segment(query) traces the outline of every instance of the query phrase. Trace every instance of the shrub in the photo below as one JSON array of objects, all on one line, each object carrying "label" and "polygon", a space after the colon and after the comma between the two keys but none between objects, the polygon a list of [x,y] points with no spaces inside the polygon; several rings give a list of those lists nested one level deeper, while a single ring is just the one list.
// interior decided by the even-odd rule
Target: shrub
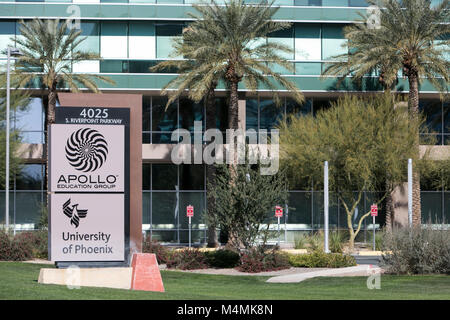
[{"label": "shrub", "polygon": [[26,248],[27,251],[31,252],[31,257],[33,258],[48,259],[48,232],[44,230],[37,230],[39,231],[23,232],[17,234],[14,240],[20,243],[22,247]]},{"label": "shrub", "polygon": [[384,231],[380,231],[375,233],[375,248],[377,251],[381,251],[383,247]]},{"label": "shrub", "polygon": [[301,234],[300,236],[296,237],[295,236],[294,243],[294,248],[297,249],[305,249],[306,247],[307,241],[307,237],[305,235]]},{"label": "shrub", "polygon": [[225,249],[219,249],[221,250],[209,251],[204,253],[208,265],[212,267],[219,268],[232,268],[236,267],[239,263],[240,258],[239,254],[233,251]]},{"label": "shrub", "polygon": [[240,259],[241,263],[237,269],[243,272],[255,273],[259,272],[279,270],[286,269],[290,267],[289,260],[287,255],[276,250],[265,251],[262,247],[256,247],[248,250],[242,254]]},{"label": "shrub", "polygon": [[434,230],[429,226],[425,226],[424,228],[418,227],[411,229],[407,228],[395,230],[394,232],[386,232],[383,241],[383,250],[389,253],[382,255],[382,259],[381,266],[385,269],[387,273],[402,274],[450,274],[450,231],[442,230]]},{"label": "shrub", "polygon": [[166,263],[168,268],[175,268],[185,270],[204,269],[208,267],[204,253],[197,249],[184,249],[179,251],[175,251],[171,254],[169,256]]},{"label": "shrub", "polygon": [[14,238],[9,235],[4,231],[0,231],[0,260],[9,261],[21,261],[28,260],[32,258],[33,243],[32,239],[32,235],[23,235],[19,234]]},{"label": "shrub", "polygon": [[11,240],[7,233],[5,231],[1,230],[0,231],[0,260],[10,260],[9,258],[11,255]]},{"label": "shrub", "polygon": [[151,253],[155,254],[157,259],[158,263],[163,264],[167,262],[169,255],[170,250],[159,243],[159,242],[155,240],[151,240],[151,238],[150,237],[146,237],[143,242],[142,251],[144,253]]},{"label": "shrub", "polygon": [[343,245],[342,246],[343,240],[341,233],[338,231],[332,231],[331,233],[330,231],[329,244],[329,248],[332,253],[342,253],[342,249]]},{"label": "shrub", "polygon": [[318,233],[314,233],[310,235],[307,238],[308,249],[313,252],[315,251],[322,250],[324,242],[323,237],[324,236]]},{"label": "shrub", "polygon": [[356,265],[356,262],[353,256],[337,253],[327,253],[318,250],[311,253],[305,254],[293,255],[289,255],[289,262],[292,266],[296,267],[319,268],[336,268],[347,267]]}]

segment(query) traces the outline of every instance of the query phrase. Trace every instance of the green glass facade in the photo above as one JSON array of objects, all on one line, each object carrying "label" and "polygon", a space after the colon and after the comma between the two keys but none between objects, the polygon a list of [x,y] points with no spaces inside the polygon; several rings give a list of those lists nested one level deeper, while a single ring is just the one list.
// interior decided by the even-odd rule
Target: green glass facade
[{"label": "green glass facade", "polygon": [[[205,129],[205,111],[203,105],[184,99],[175,102],[166,110],[166,99],[157,93],[175,75],[173,70],[150,74],[149,68],[163,60],[180,58],[172,56],[172,40],[181,35],[183,27],[189,23],[193,0],[93,0],[89,2],[57,0],[41,1],[0,1],[0,66],[6,64],[6,57],[1,51],[20,37],[20,19],[68,17],[74,12],[67,9],[72,5],[79,9],[82,34],[86,39],[79,48],[99,54],[103,60],[83,62],[72,66],[73,72],[90,72],[104,74],[116,81],[115,86],[99,82],[99,87],[106,92],[137,92],[143,94],[143,144],[170,144],[172,131],[181,127],[193,132],[194,121],[201,121]],[[287,57],[296,69],[293,73],[276,66],[270,66],[292,79],[305,94],[307,100],[301,106],[286,97],[281,107],[277,107],[264,88],[260,88],[258,96],[246,96],[246,129],[272,129],[285,114],[315,114],[319,110],[326,108],[345,90],[356,92],[381,91],[375,76],[369,76],[360,83],[355,83],[349,77],[342,87],[337,87],[335,78],[319,78],[331,56],[345,52],[342,46],[346,42],[342,28],[360,18],[357,12],[364,12],[368,6],[365,0],[278,0],[274,3],[281,6],[274,19],[293,22],[292,28],[271,35],[262,41],[278,42],[291,47],[295,52]],[[154,163],[143,159],[143,229],[157,239],[172,243],[186,243],[188,230],[184,209],[187,204],[194,204],[196,212],[193,223],[193,242],[205,243],[207,237],[205,220],[201,213],[207,204],[205,165],[176,165],[168,163]],[[34,229],[46,200],[44,160],[25,164],[21,173],[16,176],[11,185],[11,222],[23,229]],[[295,232],[322,229],[323,191],[293,185],[290,192],[287,225],[291,241]],[[421,98],[420,107],[427,117],[426,124],[438,145],[450,145],[450,104],[440,102],[438,92],[425,80],[421,86],[421,92],[427,94],[426,98]],[[15,114],[13,118],[15,128],[21,128],[24,142],[38,144],[44,143],[44,115],[41,97],[35,97],[27,111]],[[422,191],[423,220],[450,220],[450,191],[445,190]],[[216,101],[216,127],[223,131],[227,128],[227,105],[224,83],[218,85],[218,97]],[[335,195],[331,195],[330,222],[332,228],[346,228],[345,211],[333,201]],[[374,195],[367,192],[358,210],[362,213],[368,210]],[[407,92],[409,83],[401,78],[396,89]],[[4,192],[0,192],[0,212],[4,212]],[[362,237],[368,236],[365,225]]]}]

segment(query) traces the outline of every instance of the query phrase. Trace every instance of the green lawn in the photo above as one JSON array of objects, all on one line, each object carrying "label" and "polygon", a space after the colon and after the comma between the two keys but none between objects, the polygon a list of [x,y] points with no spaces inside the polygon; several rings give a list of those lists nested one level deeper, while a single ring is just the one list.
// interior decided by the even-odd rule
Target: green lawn
[{"label": "green lawn", "polygon": [[166,299],[175,300],[198,299],[340,299],[450,299],[450,277],[434,275],[426,276],[381,276],[381,290],[368,290],[366,286],[366,277],[315,278],[296,284],[273,284],[265,283],[267,277],[251,276],[233,276],[207,275],[184,273],[173,271],[163,271],[162,276],[166,293],[156,293],[100,288],[85,288],[69,290],[66,286],[50,285],[43,285],[37,283],[40,268],[49,266],[22,263],[18,262],[0,262],[0,299],[145,299]]}]

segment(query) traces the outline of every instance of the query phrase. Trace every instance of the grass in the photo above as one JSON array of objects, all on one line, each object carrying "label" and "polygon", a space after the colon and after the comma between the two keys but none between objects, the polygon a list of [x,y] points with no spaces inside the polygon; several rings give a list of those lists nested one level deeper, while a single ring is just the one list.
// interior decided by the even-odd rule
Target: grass
[{"label": "grass", "polygon": [[450,277],[438,275],[416,276],[404,276],[382,275],[381,280],[381,290],[368,290],[366,284],[367,277],[329,277],[317,278],[294,284],[283,284],[265,283],[268,277],[252,276],[237,276],[207,275],[169,271],[161,271],[166,293],[145,292],[102,288],[93,288],[69,289],[65,286],[37,284],[37,280],[40,268],[45,268],[50,266],[13,262],[0,262],[0,299],[43,299],[47,300],[60,299],[152,299],[161,300],[165,299],[174,300],[199,299],[233,299],[237,300],[264,299],[365,299],[450,299]]}]

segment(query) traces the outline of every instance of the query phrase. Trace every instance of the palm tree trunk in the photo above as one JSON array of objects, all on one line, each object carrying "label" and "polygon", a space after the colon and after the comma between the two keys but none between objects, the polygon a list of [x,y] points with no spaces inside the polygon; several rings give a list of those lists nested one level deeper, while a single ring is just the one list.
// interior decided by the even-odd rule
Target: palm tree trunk
[{"label": "palm tree trunk", "polygon": [[[413,198],[413,215],[412,219],[413,221],[413,225],[421,225],[421,213],[420,176],[418,171],[414,169],[413,174],[413,188],[412,192]],[[409,82],[409,98],[408,102],[410,111],[413,117],[417,117],[419,114],[419,98],[418,77],[417,73],[410,73],[408,78]],[[419,135],[418,133],[416,138],[417,142],[417,151],[419,154],[419,146],[420,144]]]},{"label": "palm tree trunk", "polygon": [[[215,97],[214,91],[215,87],[210,89],[205,101],[206,113],[206,130],[216,128]],[[207,202],[208,209],[207,212],[213,212],[214,208],[214,197],[210,196],[210,187],[214,181],[215,173],[215,169],[214,165],[207,165]],[[216,225],[210,223],[208,226],[208,241],[207,246],[213,248],[218,247],[218,241],[216,229]]]},{"label": "palm tree trunk", "polygon": [[54,123],[55,121],[55,115],[56,99],[57,95],[56,88],[56,81],[55,81],[52,86],[53,87],[49,88],[48,100],[47,117],[47,126]]},{"label": "palm tree trunk", "polygon": [[232,81],[234,82],[230,82],[230,105],[228,111],[228,125],[229,129],[238,129],[238,110],[239,112],[238,105],[238,82]]},{"label": "palm tree trunk", "polygon": [[[228,111],[228,128],[234,130],[238,129],[238,116],[239,112],[238,99],[238,85],[239,81],[234,74],[229,81],[230,87],[230,99]],[[231,163],[229,163],[230,174],[231,176],[230,184],[232,185],[237,175],[237,171],[236,167],[238,163],[237,152],[238,144],[234,141],[230,141],[227,143],[235,145],[233,147],[234,151],[232,155]],[[232,229],[228,230],[228,240],[227,245],[231,247],[238,249],[234,244],[238,243],[237,238]]]},{"label": "palm tree trunk", "polygon": [[45,136],[45,149],[44,147],[46,153],[45,157],[46,161],[45,166],[45,184],[47,188],[47,204],[49,204],[50,190],[50,182],[48,178],[49,173],[48,170],[49,159],[48,158],[50,149],[49,142],[49,133],[50,125],[54,123],[55,121],[56,94],[56,80],[49,89],[47,105],[46,121],[45,125],[47,130]]}]

